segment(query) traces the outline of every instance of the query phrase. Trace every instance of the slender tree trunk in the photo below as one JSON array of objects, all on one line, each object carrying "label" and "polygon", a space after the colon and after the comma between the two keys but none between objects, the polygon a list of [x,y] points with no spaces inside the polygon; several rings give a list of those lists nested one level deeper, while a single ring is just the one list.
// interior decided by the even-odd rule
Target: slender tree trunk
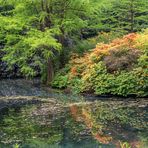
[{"label": "slender tree trunk", "polygon": [[54,70],[52,61],[49,57],[47,64],[47,84],[48,84],[53,80],[54,74]]},{"label": "slender tree trunk", "polygon": [[133,32],[134,30],[134,0],[131,0],[130,11],[130,32]]},{"label": "slender tree trunk", "polygon": [[[65,42],[64,29],[61,27],[60,26],[61,34],[58,39],[59,40],[59,44],[60,42],[63,47],[65,46]],[[60,52],[59,62],[60,60],[59,67],[60,68],[62,68],[65,63],[64,55],[64,51],[62,50],[61,54]]]},{"label": "slender tree trunk", "polygon": [[[50,30],[52,24],[51,17],[50,19],[52,12],[52,5],[50,5],[50,1],[51,3],[52,1],[45,0],[41,0],[41,7],[42,11],[46,11],[44,12],[48,13],[48,17],[47,15],[44,19],[45,20],[41,22],[41,30],[44,31],[46,27],[47,29],[47,26]],[[50,83],[53,79],[54,75],[54,71],[52,59],[50,57],[47,61],[47,83],[46,81],[47,85],[50,84]]]}]

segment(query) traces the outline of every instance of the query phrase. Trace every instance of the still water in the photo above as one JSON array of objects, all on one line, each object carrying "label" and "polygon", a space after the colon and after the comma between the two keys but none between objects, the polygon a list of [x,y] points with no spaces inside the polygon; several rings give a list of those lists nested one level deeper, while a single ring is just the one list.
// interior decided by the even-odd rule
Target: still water
[{"label": "still water", "polygon": [[[10,96],[30,96],[38,96],[43,97],[50,100],[50,97],[58,99],[60,103],[43,102],[39,102],[35,104],[31,104],[19,105],[7,107],[0,111],[0,148],[14,148],[18,147],[23,148],[147,148],[148,146],[148,114],[147,99],[129,100],[124,101],[121,99],[117,100],[109,99],[99,99],[93,102],[89,101],[85,101],[82,103],[70,103],[73,102],[79,102],[82,98],[79,96],[66,95],[61,93],[53,92],[49,91],[35,83],[35,84],[30,81],[22,80],[4,80],[0,82],[0,98],[4,98]],[[63,103],[65,98],[65,102],[71,102],[69,103]],[[88,100],[84,97],[83,100]]]}]

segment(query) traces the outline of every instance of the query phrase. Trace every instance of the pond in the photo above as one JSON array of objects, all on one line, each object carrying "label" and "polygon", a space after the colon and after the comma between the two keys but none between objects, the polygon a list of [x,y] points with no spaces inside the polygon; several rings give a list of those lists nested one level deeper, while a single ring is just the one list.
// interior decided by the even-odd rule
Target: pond
[{"label": "pond", "polygon": [[[142,99],[131,100],[129,99],[125,101],[121,99],[105,99],[100,99],[93,101],[82,101],[82,97],[81,99],[80,96],[71,96],[60,93],[50,92],[38,86],[33,85],[25,80],[16,80],[10,81],[4,80],[0,82],[1,92],[0,90],[1,98],[8,98],[8,96],[14,97],[19,96],[40,96],[44,97],[47,101],[41,101],[34,103],[30,103],[15,105],[4,108],[0,111],[0,148],[11,148],[15,147],[26,148],[131,148],[148,148],[148,124],[147,126],[148,120],[148,109],[147,105],[148,103],[147,99]],[[56,103],[51,101],[49,98],[55,96],[56,100],[59,99]],[[69,98],[66,104],[63,100]],[[87,100],[87,98],[83,98],[83,100]],[[81,102],[78,101],[80,98]]]}]

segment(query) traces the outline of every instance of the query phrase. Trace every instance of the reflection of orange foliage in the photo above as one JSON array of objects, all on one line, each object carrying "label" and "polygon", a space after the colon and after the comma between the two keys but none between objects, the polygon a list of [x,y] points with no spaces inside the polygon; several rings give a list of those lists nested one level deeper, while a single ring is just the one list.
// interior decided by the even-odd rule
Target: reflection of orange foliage
[{"label": "reflection of orange foliage", "polygon": [[90,115],[86,110],[82,109],[82,116],[84,121],[88,128],[92,128],[93,126],[93,122]]},{"label": "reflection of orange foliage", "polygon": [[111,140],[112,142],[112,137],[102,135],[98,133],[94,134],[93,133],[94,138],[100,142],[104,144],[108,144]]},{"label": "reflection of orange foliage", "polygon": [[75,105],[71,105],[70,108],[71,113],[74,119],[77,120],[78,112],[78,107]]},{"label": "reflection of orange foliage", "polygon": [[[77,121],[84,121],[85,125],[90,129],[91,133],[94,138],[95,139],[101,143],[106,144],[108,144],[110,142],[114,143],[116,146],[116,148],[122,148],[126,148],[126,141],[125,144],[119,141],[118,142],[113,140],[111,136],[105,135],[102,130],[102,126],[97,124],[95,120],[94,119],[91,114],[91,110],[88,106],[86,107],[87,106],[80,107],[77,105],[75,104],[70,106],[70,110],[73,118]],[[138,141],[129,141],[131,142],[127,143],[132,148],[141,148],[143,145],[144,144]],[[94,130],[95,128],[95,132]],[[122,144],[122,147],[121,146]]]},{"label": "reflection of orange foliage", "polygon": [[82,110],[80,114],[78,107],[79,106],[73,105],[71,107],[70,105],[70,110],[73,117],[76,121],[80,121],[79,119],[81,118],[84,122],[87,127],[91,130],[91,133],[94,138],[95,139],[104,144],[108,144],[112,139],[112,137],[102,134],[104,133],[100,130],[102,129],[97,129],[99,130],[98,132],[94,132],[93,129],[94,128],[98,128],[98,126],[94,120],[93,119],[91,115],[90,111],[87,111],[89,110],[82,107]]},{"label": "reflection of orange foliage", "polygon": [[137,141],[125,142],[118,141],[116,144],[115,142],[116,148],[140,148],[144,147],[142,142]]}]

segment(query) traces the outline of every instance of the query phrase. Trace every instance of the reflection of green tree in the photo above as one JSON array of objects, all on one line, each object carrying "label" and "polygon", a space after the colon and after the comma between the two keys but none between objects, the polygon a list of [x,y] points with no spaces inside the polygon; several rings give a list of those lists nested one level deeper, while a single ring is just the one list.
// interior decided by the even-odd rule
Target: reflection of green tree
[{"label": "reflection of green tree", "polygon": [[27,110],[29,110],[26,112],[25,110],[22,110],[22,113],[19,113],[20,111],[13,109],[9,110],[9,115],[5,115],[4,118],[0,124],[1,124],[1,132],[5,134],[4,138],[3,136],[5,142],[8,142],[12,140],[17,140],[21,138],[30,136],[30,134],[34,132],[34,129],[32,124],[30,123],[32,122],[28,122],[28,117],[27,113],[28,112],[32,110],[28,108]]},{"label": "reflection of green tree", "polygon": [[[96,122],[96,128],[98,124],[103,132],[106,133],[114,132],[113,139],[118,139],[125,140],[132,139],[131,135],[132,136],[134,141],[134,138],[139,139],[139,137],[143,138],[147,136],[145,135],[141,135],[147,130],[146,113],[146,109],[144,108],[139,108],[139,107],[134,105],[134,104],[130,106],[124,104],[116,103],[116,105],[114,101],[114,104],[108,102],[106,103],[99,102],[95,103],[90,106],[85,107],[85,108],[89,107],[91,109],[91,113],[92,119]],[[126,135],[125,139],[122,138]]]},{"label": "reflection of green tree", "polygon": [[128,107],[128,106],[115,104],[114,106],[112,105],[104,104],[100,105],[98,102],[98,104],[94,104],[96,105],[92,107],[92,114],[97,121],[98,122],[102,123],[102,125],[108,125],[110,123],[118,124],[123,125],[128,125],[132,127],[133,128],[138,129],[138,130],[147,128],[146,123],[146,110],[145,110],[141,108],[141,109],[137,107]]},{"label": "reflection of green tree", "polygon": [[[4,142],[13,144],[16,143],[25,143],[24,148],[34,148],[38,146],[40,148],[44,147],[45,148],[50,146],[57,147],[59,143],[61,144],[70,143],[74,145],[76,143],[87,142],[92,143],[90,142],[97,144],[94,146],[99,145],[96,141],[89,135],[88,128],[83,121],[77,122],[71,115],[69,110],[67,109],[61,113],[57,115],[55,115],[54,119],[49,115],[44,116],[44,115],[37,116],[33,116],[32,111],[37,109],[37,106],[26,106],[28,107],[23,107],[18,110],[14,109],[10,109],[7,114],[3,115],[0,121],[0,143]],[[144,108],[140,108],[136,107],[123,105],[119,103],[114,104],[110,103],[105,103],[99,102],[84,106],[85,109],[89,108],[90,113],[92,118],[95,122],[96,128],[98,124],[99,126],[104,133],[108,134],[108,132],[115,130],[117,126],[122,129],[121,133],[117,132],[116,131],[116,135],[112,135],[116,140],[120,139],[119,135],[126,131],[130,134],[130,132],[135,134],[136,138],[140,137],[141,141],[147,142],[147,135],[145,131],[143,131],[147,129],[146,124],[146,111]],[[98,130],[97,128],[92,130]]]},{"label": "reflection of green tree", "polygon": [[[19,112],[17,112],[13,109],[9,110],[9,115],[5,115],[3,119],[0,123],[0,133],[4,134],[3,135],[0,140],[1,142],[8,143],[14,142],[27,141],[30,139],[38,139],[42,141],[46,140],[48,143],[52,143],[56,141],[56,142],[61,140],[61,131],[57,126],[53,126],[49,124],[47,125],[46,126],[46,122],[42,125],[40,125],[40,123],[36,121],[36,118],[31,117],[31,114],[32,110],[36,107],[24,107],[26,108],[22,108]],[[50,138],[50,139],[47,138],[51,137]],[[38,118],[37,120],[39,120]]]},{"label": "reflection of green tree", "polygon": [[[54,145],[55,143],[59,143],[63,142],[63,143],[76,141],[80,141],[82,137],[79,136],[80,132],[84,130],[86,128],[84,124],[77,123],[71,116],[71,115],[67,113],[67,111],[64,112],[59,115],[58,114],[54,120],[53,121],[52,116],[48,115],[44,116],[45,115],[35,116],[32,115],[32,111],[36,109],[38,107],[34,106],[26,106],[28,107],[23,107],[18,110],[12,109],[11,109],[7,112],[10,114],[4,114],[3,119],[0,123],[0,131],[4,136],[0,137],[0,141],[3,143],[12,143],[10,144],[17,143],[29,143],[27,144],[35,148],[35,145],[41,145],[45,146]],[[42,144],[45,143],[47,144]]]}]

